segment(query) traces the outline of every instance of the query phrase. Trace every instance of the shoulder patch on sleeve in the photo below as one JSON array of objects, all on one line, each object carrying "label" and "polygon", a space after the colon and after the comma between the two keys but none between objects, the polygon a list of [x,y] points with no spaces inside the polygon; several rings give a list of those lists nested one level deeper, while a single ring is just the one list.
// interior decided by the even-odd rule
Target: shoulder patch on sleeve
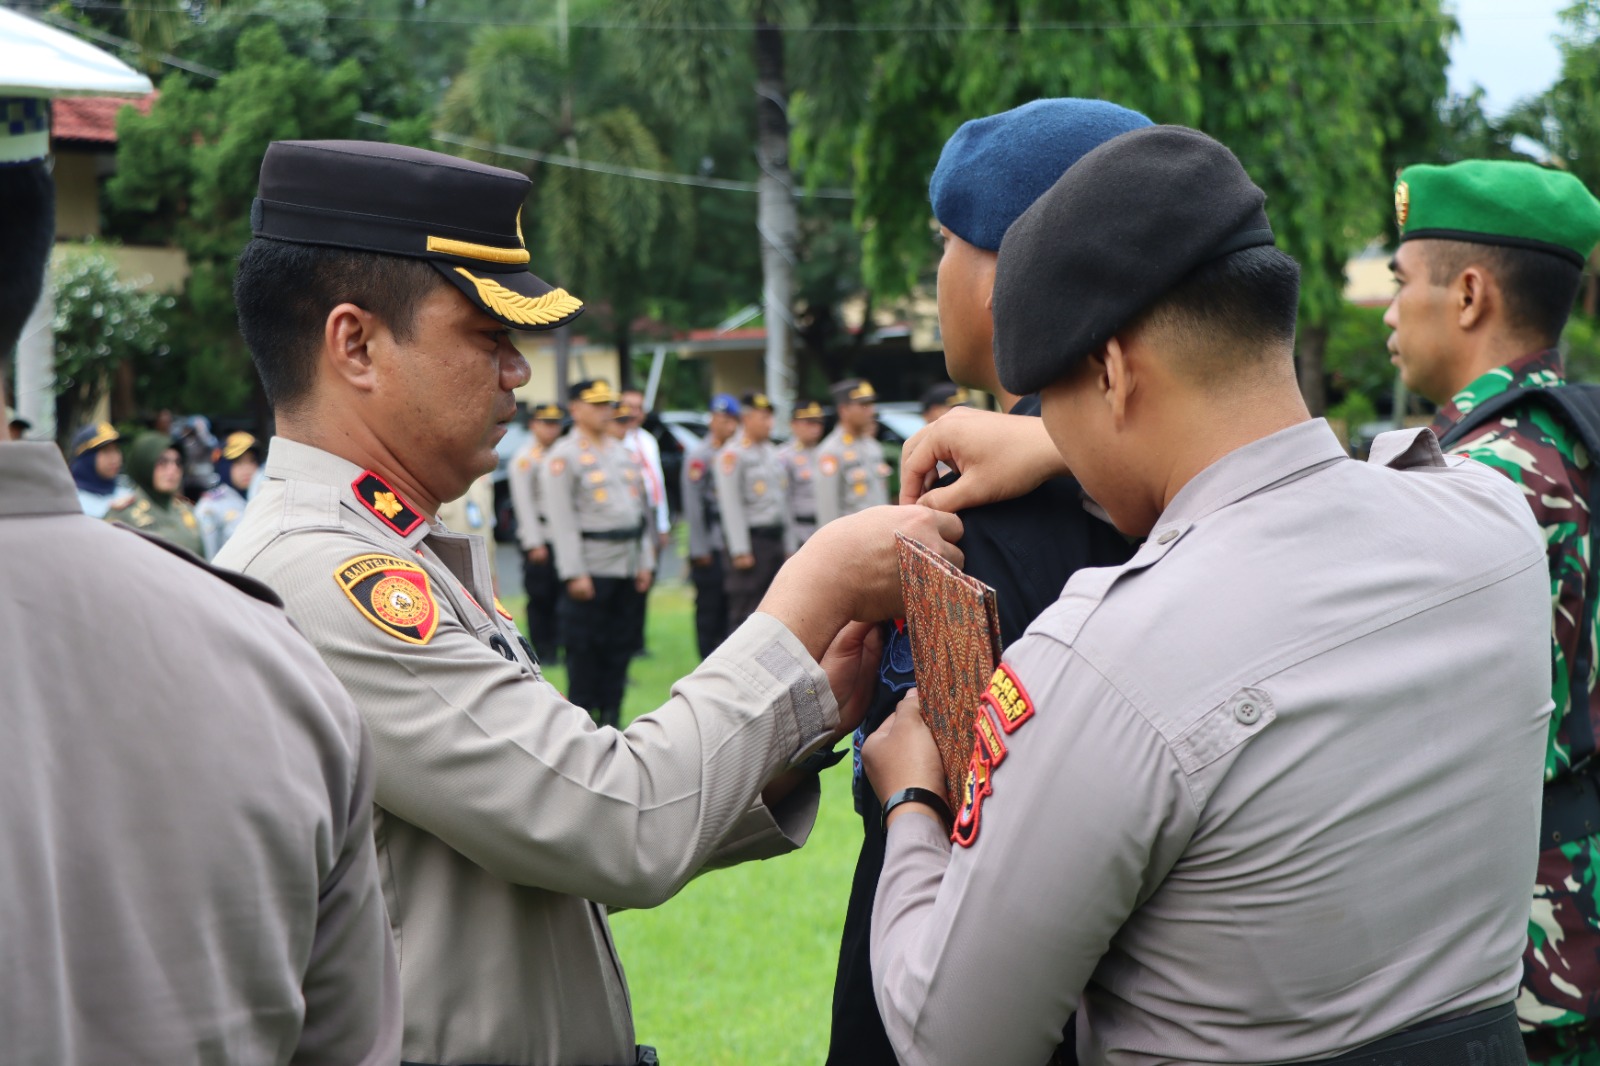
[{"label": "shoulder patch on sleeve", "polygon": [[982,698],[983,702],[994,708],[1000,725],[1007,734],[1014,732],[1021,724],[1033,716],[1034,707],[1025,689],[1007,664],[1002,663],[993,674],[988,689]]},{"label": "shoulder patch on sleeve", "polygon": [[560,457],[555,457],[548,460],[547,467],[549,473],[553,476],[559,476],[563,474],[566,468],[566,461]]},{"label": "shoulder patch on sleeve", "polygon": [[412,508],[381,476],[366,470],[362,475],[353,481],[351,487],[362,504],[386,525],[402,536],[407,536],[426,520]]},{"label": "shoulder patch on sleeve", "polygon": [[833,455],[829,454],[821,456],[818,463],[821,473],[826,476],[830,476],[836,473],[838,469],[838,461]]},{"label": "shoulder patch on sleeve", "polygon": [[689,466],[689,477],[692,482],[698,482],[703,478],[705,470],[705,464],[703,460],[697,458],[690,461]]},{"label": "shoulder patch on sleeve", "polygon": [[723,453],[720,461],[722,469],[724,473],[732,473],[736,468],[738,461],[738,457],[734,451],[730,450]]},{"label": "shoulder patch on sleeve", "polygon": [[418,565],[387,554],[365,554],[353,558],[340,565],[334,572],[336,582],[362,615],[380,630],[404,642],[420,645],[428,644],[437,629],[439,613],[427,573]]}]

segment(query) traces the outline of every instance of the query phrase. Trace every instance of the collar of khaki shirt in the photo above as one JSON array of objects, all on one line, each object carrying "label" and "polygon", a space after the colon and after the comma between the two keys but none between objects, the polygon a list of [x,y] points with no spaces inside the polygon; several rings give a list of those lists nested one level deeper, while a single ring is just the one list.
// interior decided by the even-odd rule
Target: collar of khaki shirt
[{"label": "collar of khaki shirt", "polygon": [[[1220,509],[1271,486],[1298,479],[1327,464],[1350,458],[1325,420],[1318,418],[1301,423],[1250,443],[1221,457],[1186,483],[1172,499],[1149,534],[1146,544],[1164,552],[1198,521]],[[1414,436],[1416,431],[1404,431],[1400,436]]]},{"label": "collar of khaki shirt", "polygon": [[59,450],[51,442],[4,442],[0,447],[0,517],[83,513],[74,482]]},{"label": "collar of khaki shirt", "polygon": [[[431,533],[436,531],[432,520],[421,521],[410,533],[403,536],[367,508],[354,489],[354,483],[363,477],[366,471],[345,459],[310,445],[277,436],[272,439],[264,471],[268,478],[289,481],[309,482],[336,488],[347,509],[380,530],[388,537],[400,540],[408,547],[414,548]],[[396,498],[410,507],[410,503],[390,486]]]}]

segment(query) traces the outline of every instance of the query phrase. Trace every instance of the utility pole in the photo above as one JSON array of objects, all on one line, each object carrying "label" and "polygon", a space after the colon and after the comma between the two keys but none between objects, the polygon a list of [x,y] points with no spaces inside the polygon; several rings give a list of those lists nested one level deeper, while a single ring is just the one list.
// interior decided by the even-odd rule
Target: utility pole
[{"label": "utility pole", "polygon": [[796,383],[793,346],[794,325],[792,317],[794,253],[798,225],[789,160],[789,123],[787,112],[782,28],[773,20],[773,4],[765,1],[757,6],[755,37],[755,63],[757,80],[758,228],[761,240],[766,341],[764,363],[765,390],[773,405],[778,425],[786,424],[793,407]]}]

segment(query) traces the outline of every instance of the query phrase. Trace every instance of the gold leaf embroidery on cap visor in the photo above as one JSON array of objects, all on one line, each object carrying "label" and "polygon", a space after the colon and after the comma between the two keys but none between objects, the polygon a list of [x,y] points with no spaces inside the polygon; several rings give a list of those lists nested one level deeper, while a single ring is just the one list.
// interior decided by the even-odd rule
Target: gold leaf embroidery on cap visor
[{"label": "gold leaf embroidery on cap visor", "polygon": [[490,262],[513,264],[527,264],[530,260],[530,253],[524,248],[510,248],[487,245],[434,236],[428,236],[426,244],[427,251],[464,257]]},{"label": "gold leaf embroidery on cap visor", "polygon": [[488,278],[478,278],[464,268],[456,267],[455,271],[472,283],[479,297],[491,311],[513,322],[531,325],[546,325],[558,322],[574,314],[584,307],[582,301],[559,288],[536,298],[517,293]]}]

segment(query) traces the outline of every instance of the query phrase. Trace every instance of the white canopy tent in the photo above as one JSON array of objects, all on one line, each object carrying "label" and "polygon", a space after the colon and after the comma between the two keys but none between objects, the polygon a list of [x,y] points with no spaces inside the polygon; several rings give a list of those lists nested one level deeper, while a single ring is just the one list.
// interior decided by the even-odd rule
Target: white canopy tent
[{"label": "white canopy tent", "polygon": [[143,95],[153,90],[150,80],[113,56],[71,34],[5,8],[0,8],[0,96],[48,97],[94,95]]},{"label": "white canopy tent", "polygon": [[[0,8],[0,96],[45,98],[93,95],[140,96],[153,91],[150,80],[113,56],[72,35],[5,8]],[[17,348],[15,408],[34,425],[30,436],[48,438],[54,435],[54,343],[50,325],[53,318],[53,295],[47,287],[25,327]]]}]

